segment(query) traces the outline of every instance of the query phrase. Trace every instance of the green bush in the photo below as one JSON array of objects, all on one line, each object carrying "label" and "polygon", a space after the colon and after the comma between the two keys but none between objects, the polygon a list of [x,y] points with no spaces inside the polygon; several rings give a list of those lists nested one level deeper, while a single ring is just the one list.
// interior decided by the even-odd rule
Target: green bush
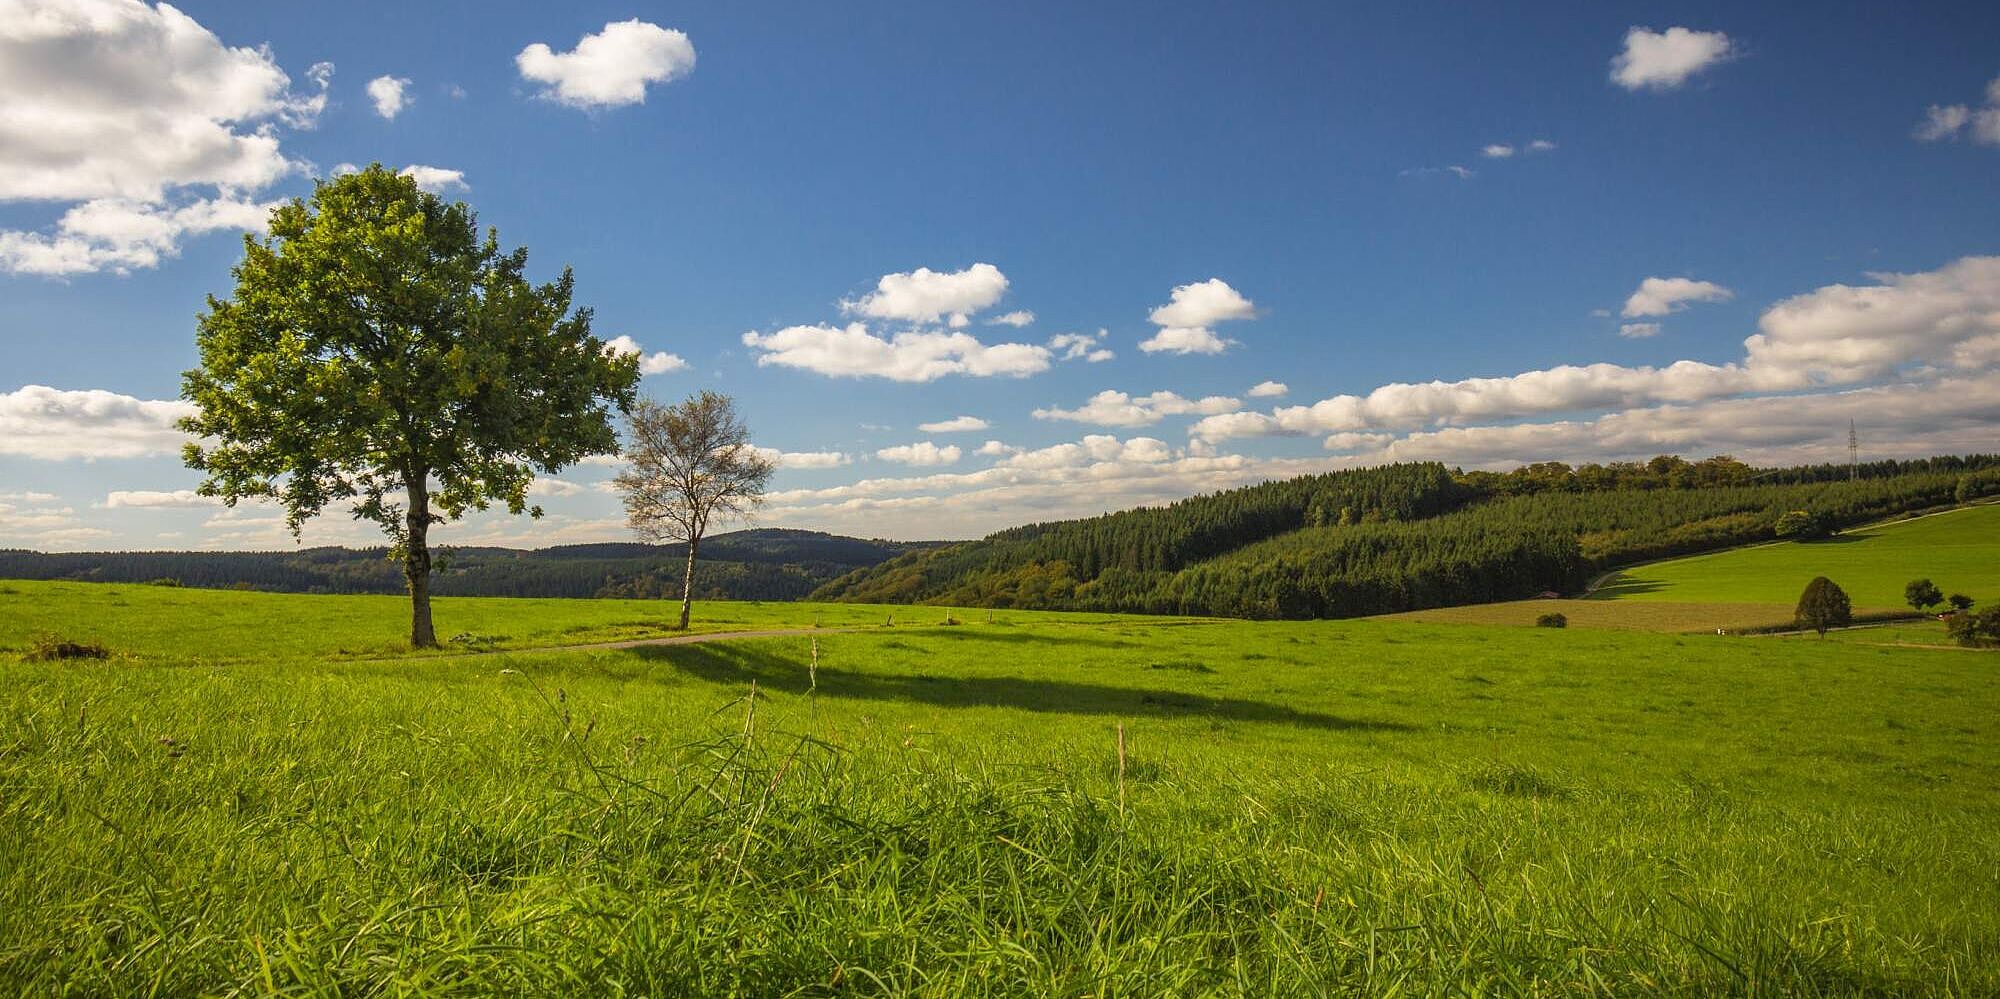
[{"label": "green bush", "polygon": [[1953,615],[1947,625],[1948,633],[1962,646],[1979,648],[2000,646],[2000,604],[1978,613],[1962,612]]},{"label": "green bush", "polygon": [[1567,628],[1567,616],[1559,612],[1551,612],[1539,615],[1535,622],[1537,627],[1548,628]]}]

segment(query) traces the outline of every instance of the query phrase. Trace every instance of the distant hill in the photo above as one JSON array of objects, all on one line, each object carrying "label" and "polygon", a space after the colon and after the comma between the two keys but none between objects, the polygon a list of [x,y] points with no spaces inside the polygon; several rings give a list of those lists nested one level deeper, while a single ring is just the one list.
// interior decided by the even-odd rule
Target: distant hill
[{"label": "distant hill", "polygon": [[1355,616],[1574,592],[1593,574],[1617,565],[1768,540],[1783,513],[1805,509],[1835,528],[2000,493],[2000,456],[1980,455],[1849,466],[1822,465],[1760,470],[1724,456],[1693,462],[1666,455],[1648,462],[1574,466],[1550,461],[1505,473],[1463,472],[1434,463],[1400,464],[1287,479],[1088,519],[1031,525],[973,541],[915,551],[833,580],[812,595],[823,600],[1295,618]]},{"label": "distant hill", "polygon": [[[126,582],[173,580],[185,586],[324,593],[398,593],[405,587],[399,566],[388,559],[385,548],[316,547],[289,552],[175,552],[47,553],[0,549],[0,578]],[[526,550],[492,547],[441,548],[431,591],[439,595],[566,597],[678,597],[685,546],[632,543],[600,543]],[[868,540],[802,530],[752,529],[705,538],[697,561],[696,596],[707,599],[796,600],[838,577],[935,544]]]}]

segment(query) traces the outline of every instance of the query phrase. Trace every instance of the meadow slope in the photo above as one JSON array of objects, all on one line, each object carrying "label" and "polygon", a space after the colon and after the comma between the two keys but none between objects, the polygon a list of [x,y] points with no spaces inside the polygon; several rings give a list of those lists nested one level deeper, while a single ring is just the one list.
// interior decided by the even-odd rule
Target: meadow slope
[{"label": "meadow slope", "polygon": [[[36,631],[92,624],[111,660],[0,664],[0,979],[20,992],[1025,995],[1599,992],[1666,995],[2000,991],[2000,689],[1993,655],[1738,639],[1352,621],[1273,623],[1004,612],[945,627],[939,609],[846,608],[866,630],[698,646],[358,662],[340,656],[388,646],[403,624],[392,601],[0,582],[0,647],[19,650]],[[440,627],[549,637],[629,631],[657,605],[440,599]],[[788,626],[816,608],[707,604],[696,620]]]}]

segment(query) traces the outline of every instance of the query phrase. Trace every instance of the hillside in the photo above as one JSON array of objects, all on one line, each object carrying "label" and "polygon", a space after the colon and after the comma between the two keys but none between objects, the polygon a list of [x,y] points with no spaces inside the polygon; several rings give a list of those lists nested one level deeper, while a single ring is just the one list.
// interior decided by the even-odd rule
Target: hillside
[{"label": "hillside", "polygon": [[1987,602],[2000,598],[2000,505],[1986,505],[1848,531],[1834,538],[1809,542],[1781,542],[1638,566],[1609,577],[1592,595],[1592,600],[1683,603],[1727,602],[1776,604],[1791,608],[1807,580],[1823,574],[1842,586],[1857,607],[1905,609],[1903,588],[1911,579],[1929,578],[1947,593],[1964,592]]},{"label": "hillside", "polygon": [[[319,547],[290,552],[178,552],[46,553],[12,550],[0,551],[0,578],[134,583],[168,579],[193,587],[321,593],[401,593],[405,586],[399,566],[389,561],[384,548]],[[630,543],[604,543],[525,550],[491,547],[463,547],[441,550],[431,590],[438,595],[537,597],[678,597],[685,546]],[[800,599],[829,580],[922,548],[928,544],[865,540],[802,530],[752,529],[705,538],[697,564],[696,596],[706,599]]]},{"label": "hillside", "polygon": [[1223,615],[1265,618],[1341,617],[1525,598],[1544,591],[1575,592],[1591,576],[1618,565],[1769,540],[1784,512],[1804,509],[1842,527],[2000,493],[2000,457],[1978,456],[1875,463],[1860,468],[1813,466],[1761,471],[1722,457],[1692,463],[1665,455],[1646,463],[1583,466],[1543,463],[1505,473],[1462,473],[1434,463],[1401,464],[1297,478],[1192,498],[1169,506],[1013,529],[972,542],[913,552],[835,580],[812,595],[821,600]]}]

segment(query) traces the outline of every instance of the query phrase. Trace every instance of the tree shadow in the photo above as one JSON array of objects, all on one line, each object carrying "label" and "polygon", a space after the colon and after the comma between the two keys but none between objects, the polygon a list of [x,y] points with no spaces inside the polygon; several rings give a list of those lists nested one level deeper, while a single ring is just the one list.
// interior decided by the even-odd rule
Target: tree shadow
[{"label": "tree shadow", "polygon": [[1049,644],[1106,648],[1127,648],[1139,646],[1138,642],[1085,634],[1051,634],[1039,631],[995,630],[1009,626],[984,626],[926,627],[919,625],[909,629],[908,636],[959,642],[972,641],[1014,644]]},{"label": "tree shadow", "polygon": [[1655,592],[1669,588],[1665,583],[1651,580],[1628,580],[1608,583],[1600,586],[1589,594],[1589,599],[1604,599]]},{"label": "tree shadow", "polygon": [[[1011,677],[951,677],[924,675],[875,675],[820,668],[816,694],[831,698],[912,702],[950,708],[1005,707],[1037,712],[1142,716],[1161,718],[1206,717],[1220,720],[1284,724],[1326,731],[1413,731],[1415,727],[1404,723],[1350,718],[1242,699],[1212,697],[1179,691],[1133,688],[1058,680],[1035,680]],[[676,646],[645,646],[624,651],[642,660],[670,666],[678,671],[716,684],[747,685],[752,681],[784,688],[803,688],[806,673],[804,663],[749,643],[717,643]]]}]

